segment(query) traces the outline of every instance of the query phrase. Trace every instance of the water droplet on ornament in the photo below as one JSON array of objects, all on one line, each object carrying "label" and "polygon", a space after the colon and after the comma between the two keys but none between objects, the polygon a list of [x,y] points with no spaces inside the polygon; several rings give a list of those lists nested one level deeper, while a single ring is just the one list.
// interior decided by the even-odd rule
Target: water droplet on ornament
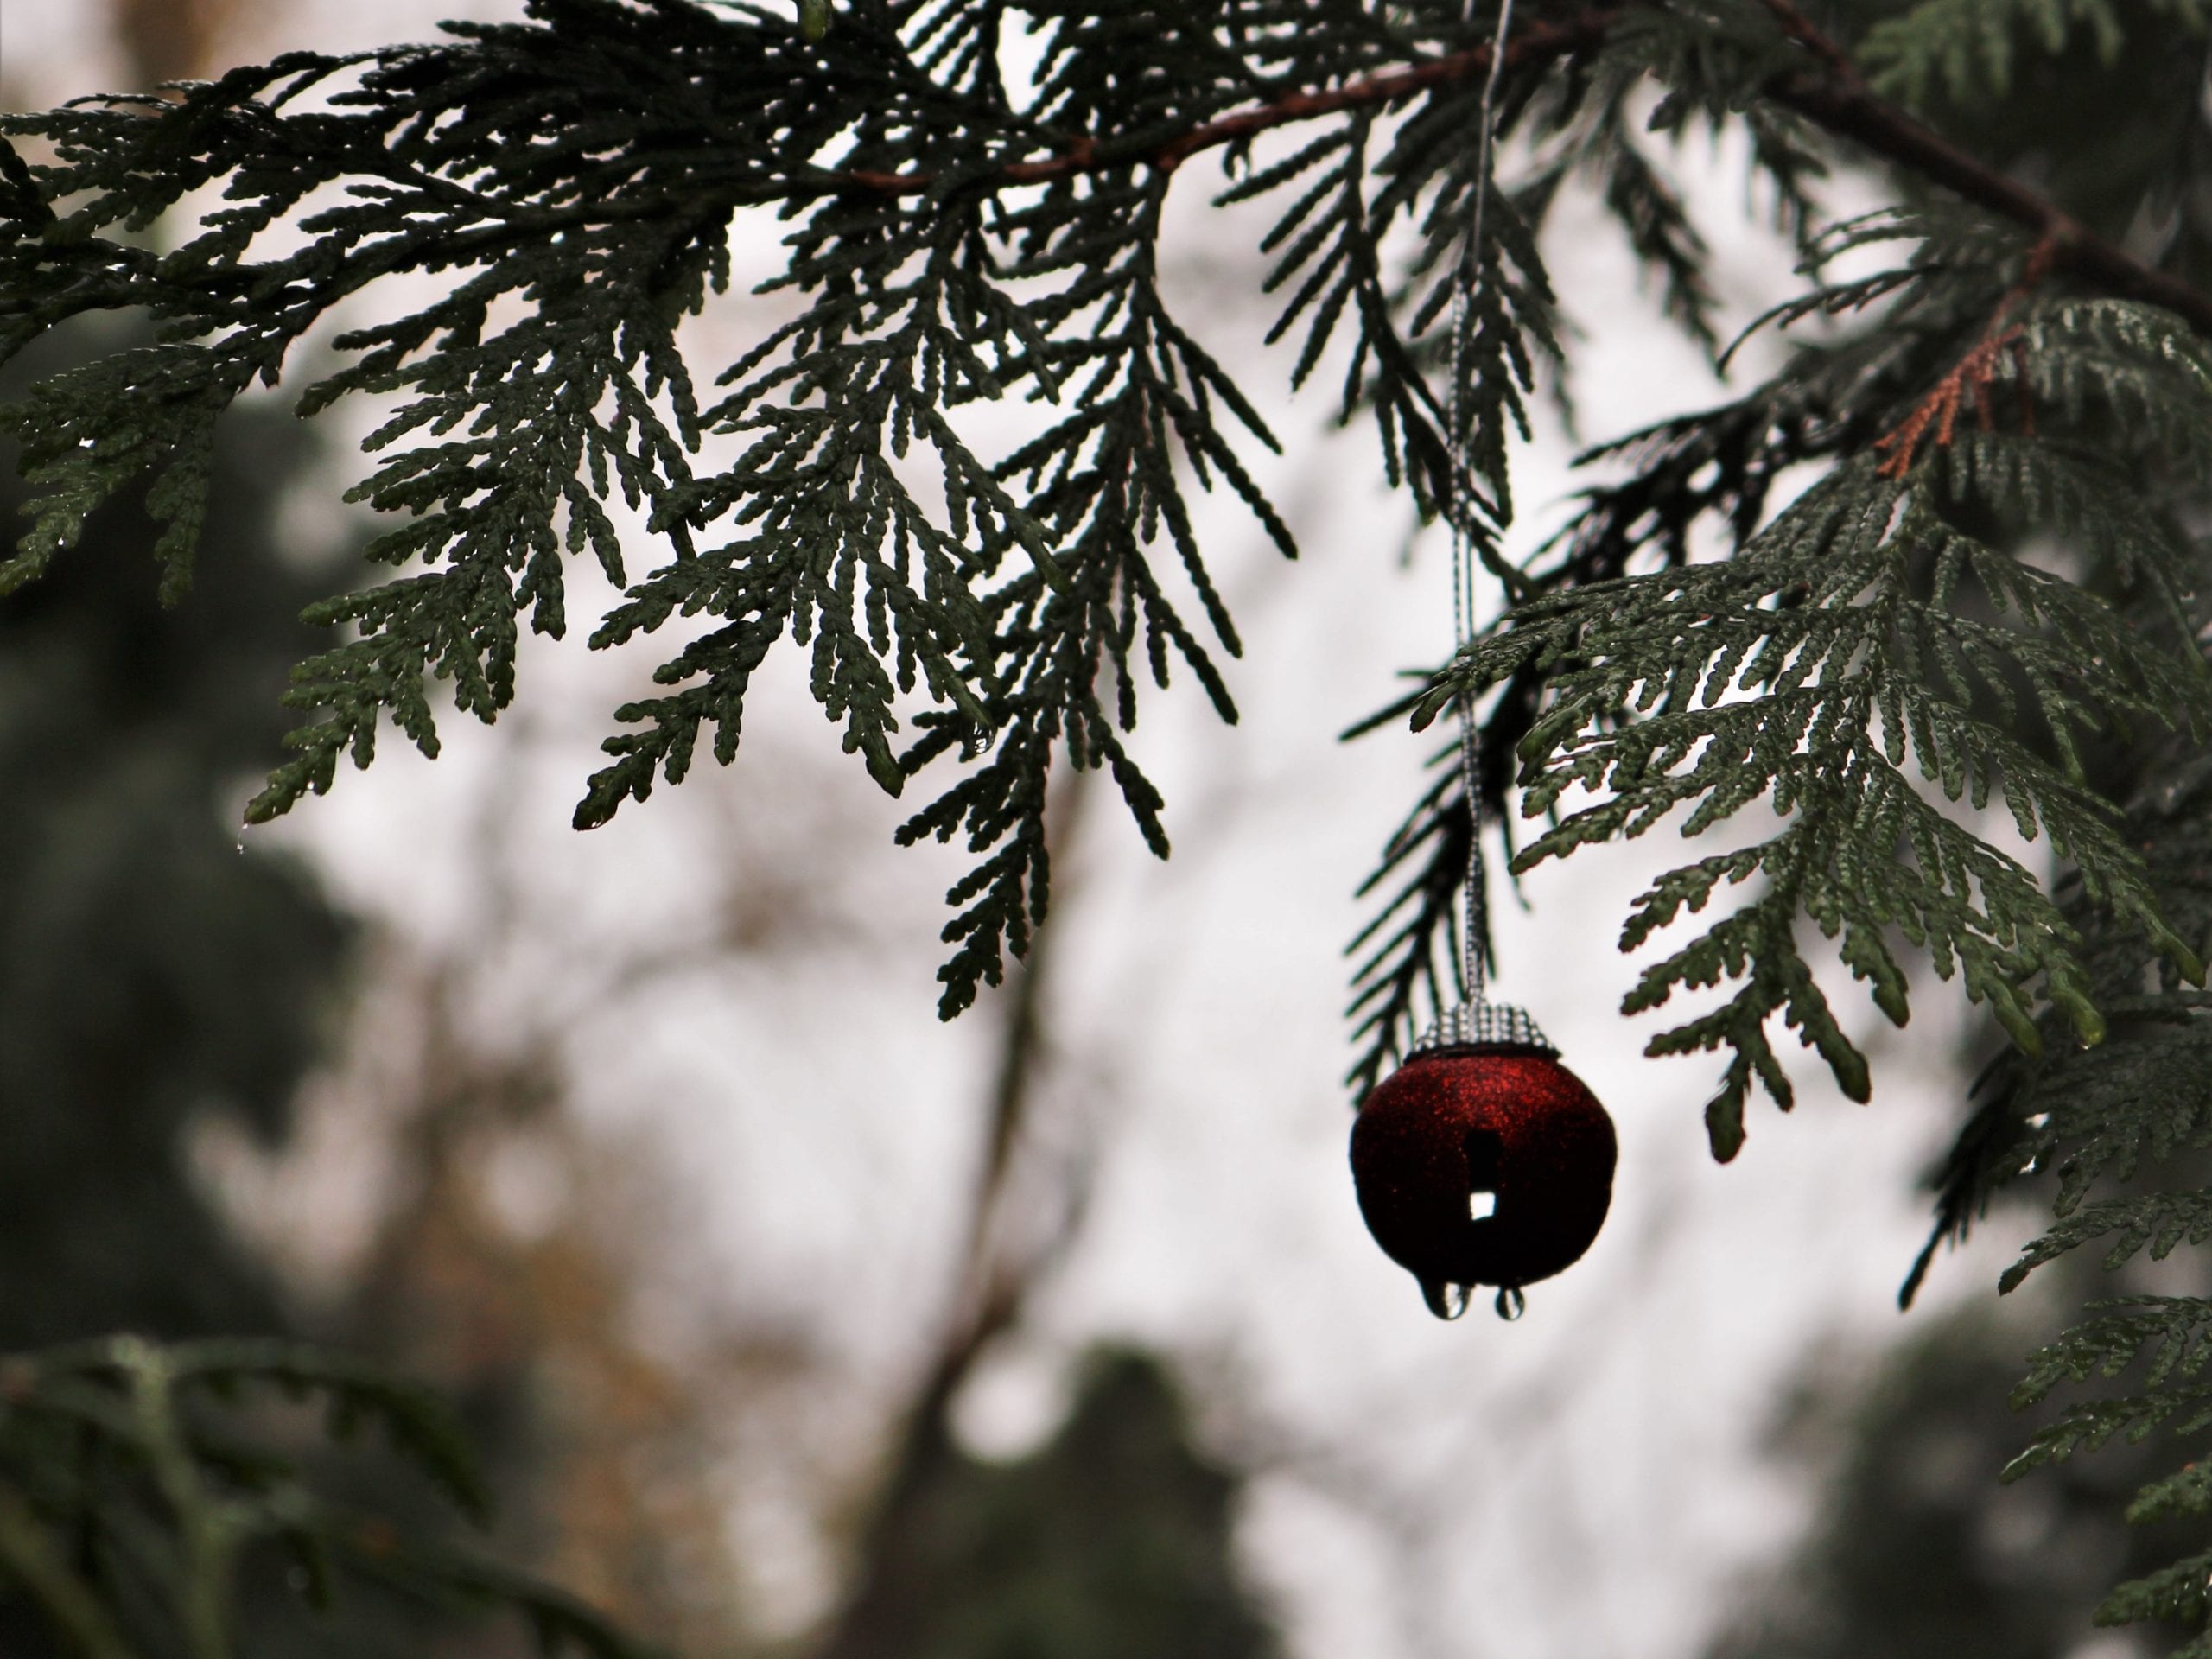
[{"label": "water droplet on ornament", "polygon": [[1518,1320],[1526,1311],[1527,1300],[1524,1292],[1517,1287],[1508,1287],[1499,1290],[1495,1303],[1495,1311],[1500,1319],[1508,1322]]},{"label": "water droplet on ornament", "polygon": [[1424,1279],[1420,1281],[1424,1299],[1430,1312],[1437,1318],[1448,1322],[1458,1319],[1465,1313],[1471,1302],[1471,1287]]}]

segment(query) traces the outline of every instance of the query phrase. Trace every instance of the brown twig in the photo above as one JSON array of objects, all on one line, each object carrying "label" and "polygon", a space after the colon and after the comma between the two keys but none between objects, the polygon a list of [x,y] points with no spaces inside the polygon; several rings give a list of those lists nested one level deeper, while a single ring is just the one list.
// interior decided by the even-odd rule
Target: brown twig
[{"label": "brown twig", "polygon": [[[1037,184],[1115,167],[1144,163],[1169,173],[1201,151],[1249,139],[1273,129],[1354,109],[1383,105],[1435,87],[1486,76],[1493,52],[1488,44],[1354,79],[1335,87],[1294,93],[1198,124],[1160,143],[1137,151],[1084,138],[1057,156],[1039,161],[1011,163],[977,180],[994,187]],[[1629,4],[1594,6],[1560,23],[1538,23],[1518,32],[1503,54],[1508,68],[1595,48]],[[841,181],[865,189],[902,194],[927,193],[939,177],[930,171],[891,172],[857,170],[838,175]]]},{"label": "brown twig", "polygon": [[1875,442],[1874,448],[1885,455],[1876,471],[1884,477],[1900,480],[1910,471],[1921,444],[1932,425],[1936,448],[1948,449],[1953,442],[1956,420],[1963,402],[1971,395],[1982,432],[1993,430],[1993,414],[1988,394],[1999,363],[2021,341],[2019,327],[2000,327],[2001,310],[1986,332],[1895,429]]},{"label": "brown twig", "polygon": [[2212,334],[2212,300],[2185,282],[2144,264],[2094,234],[2053,201],[1957,147],[1911,115],[1879,98],[1866,86],[1841,50],[1787,0],[1764,0],[1790,35],[1822,62],[1823,73],[1792,73],[1768,86],[1767,97],[1827,130],[2034,233],[2046,272],[2062,270],[2090,286],[2115,296],[2140,300],[2175,312],[2201,333]]},{"label": "brown twig", "polygon": [[2000,298],[1980,338],[1893,431],[1877,440],[1874,448],[1885,456],[1877,471],[1884,477],[1901,480],[1910,470],[1921,444],[1933,426],[1936,448],[1949,448],[1961,407],[1971,397],[1980,431],[1993,430],[1994,416],[1990,395],[2001,360],[2010,355],[2022,388],[2024,426],[2033,432],[2033,407],[2025,377],[2025,344],[2022,327],[2007,321],[2050,273],[2060,250],[2049,238],[2036,245],[2019,279]]},{"label": "brown twig", "polygon": [[1815,26],[1791,0],[1763,0],[1767,9],[1779,22],[1786,35],[1819,57],[1838,83],[1854,86],[1863,85],[1856,67],[1846,52]]},{"label": "brown twig", "polygon": [[[1866,87],[1845,52],[1789,0],[1764,0],[1787,33],[1820,67],[1781,76],[1765,89],[1765,97],[1817,126],[2031,232],[2054,248],[2053,265],[2102,292],[2157,304],[2183,317],[2199,331],[2212,335],[2212,299],[2177,278],[2143,264],[2094,235],[2052,201],[1961,149]],[[1415,94],[1487,74],[1492,51],[1487,44],[1319,90],[1298,92],[1197,125],[1143,149],[1084,139],[1053,157],[1008,164],[972,181],[981,188],[1039,184],[1113,168],[1147,164],[1169,172],[1201,151],[1249,139],[1273,129],[1351,110],[1382,106]],[[1518,32],[1504,50],[1509,68],[1594,49],[1639,0],[1592,7],[1559,22],[1535,22]],[[861,170],[832,175],[832,186],[903,194],[926,194],[940,175],[925,169],[897,173]]]},{"label": "brown twig", "polygon": [[[1071,1240],[1081,1204],[1072,1197],[1060,1228],[1037,1249],[1011,1249],[1001,1236],[1017,1150],[1032,1116],[1040,1069],[1050,1056],[1048,967],[1069,903],[1063,890],[1053,923],[1036,930],[1026,958],[1011,974],[1010,997],[979,1170],[949,1319],[915,1384],[886,1455],[881,1478],[856,1544],[851,1585],[843,1603],[810,1649],[810,1659],[878,1659],[899,1649],[902,1596],[910,1593],[918,1517],[958,1454],[950,1418],[953,1403],[989,1345],[1021,1321],[1042,1278],[1057,1265]],[[1065,871],[1063,854],[1095,786],[1089,773],[1075,771],[1059,793],[1046,833],[1053,868]]]}]

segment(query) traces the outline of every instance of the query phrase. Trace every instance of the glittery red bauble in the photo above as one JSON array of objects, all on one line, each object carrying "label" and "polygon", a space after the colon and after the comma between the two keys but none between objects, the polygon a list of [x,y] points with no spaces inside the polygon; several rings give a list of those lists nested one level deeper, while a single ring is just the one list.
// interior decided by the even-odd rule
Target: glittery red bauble
[{"label": "glittery red bauble", "polygon": [[1561,1272],[1589,1249],[1607,1213],[1618,1149],[1612,1122],[1590,1090],[1548,1049],[1529,1045],[1489,1044],[1420,1050],[1368,1095],[1351,1129],[1351,1159],[1362,1216],[1385,1253],[1415,1274],[1433,1307],[1442,1313],[1444,1287],[1483,1284],[1513,1289]]}]

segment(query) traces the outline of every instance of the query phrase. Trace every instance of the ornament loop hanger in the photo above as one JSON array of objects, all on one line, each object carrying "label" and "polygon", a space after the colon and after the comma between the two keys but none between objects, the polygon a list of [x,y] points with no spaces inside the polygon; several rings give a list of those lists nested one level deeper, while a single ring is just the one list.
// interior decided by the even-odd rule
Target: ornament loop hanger
[{"label": "ornament loop hanger", "polygon": [[[1453,276],[1447,441],[1452,461],[1447,514],[1452,533],[1452,607],[1455,658],[1464,656],[1477,634],[1471,435],[1468,429],[1468,361],[1475,307],[1484,276],[1483,233],[1491,172],[1496,110],[1514,0],[1502,0],[1480,106],[1476,177],[1468,221],[1462,230]],[[1506,1044],[1554,1048],[1525,1010],[1489,1000],[1489,924],[1481,778],[1481,736],[1473,695],[1465,692],[1457,699],[1462,786],[1467,804],[1470,839],[1459,968],[1462,1001],[1416,1041],[1414,1049],[1476,1044]],[[1467,0],[1465,18],[1471,24],[1477,0]]]},{"label": "ornament loop hanger", "polygon": [[[1494,1306],[1501,1319],[1517,1319],[1527,1309],[1526,1285],[1564,1270],[1589,1249],[1608,1211],[1618,1147],[1611,1118],[1522,1009],[1490,1001],[1480,731],[1474,693],[1463,678],[1457,688],[1460,770],[1469,831],[1459,1002],[1415,1041],[1404,1064],[1368,1093],[1351,1134],[1351,1157],[1362,1214],[1383,1252],[1413,1273],[1432,1313],[1457,1319],[1471,1306],[1475,1285],[1497,1286]],[[1451,382],[1445,439],[1451,467],[1445,507],[1452,531],[1455,671],[1463,674],[1476,632],[1475,555],[1491,563],[1491,524],[1506,515],[1488,508],[1474,479],[1471,397],[1474,330],[1486,265],[1484,226],[1511,0],[1501,0],[1482,98],[1472,196],[1450,270]],[[1477,0],[1465,0],[1471,31]]]}]

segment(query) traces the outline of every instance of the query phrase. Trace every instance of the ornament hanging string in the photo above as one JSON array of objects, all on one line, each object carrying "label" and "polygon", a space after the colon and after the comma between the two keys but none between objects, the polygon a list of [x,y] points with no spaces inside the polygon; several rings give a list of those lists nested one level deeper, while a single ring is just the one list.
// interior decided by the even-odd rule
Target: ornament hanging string
[{"label": "ornament hanging string", "polygon": [[[1611,1117],[1521,1007],[1487,1001],[1489,959],[1479,725],[1475,692],[1464,685],[1456,700],[1469,840],[1459,1001],[1417,1039],[1404,1063],[1366,1095],[1351,1133],[1351,1161],[1363,1217],[1384,1253],[1414,1274],[1429,1311],[1444,1320],[1464,1315],[1478,1285],[1497,1286],[1496,1313],[1516,1320],[1527,1308],[1526,1286],[1569,1268],[1593,1243],[1609,1210],[1618,1147]],[[1446,411],[1455,660],[1461,672],[1477,637],[1476,563],[1510,574],[1496,558],[1494,531],[1506,516],[1475,485],[1472,380],[1487,261],[1484,236],[1502,75],[1514,0],[1500,0],[1480,109],[1472,186],[1450,270],[1451,389]],[[1465,23],[1472,31],[1478,0],[1465,0]]]},{"label": "ornament hanging string", "polygon": [[[1469,840],[1459,978],[1463,999],[1418,1039],[1402,1065],[1366,1095],[1351,1133],[1351,1161],[1363,1217],[1385,1254],[1413,1274],[1431,1313],[1446,1320],[1464,1315],[1478,1285],[1497,1286],[1496,1313],[1510,1321],[1524,1313],[1527,1285],[1565,1270],[1591,1247],[1608,1211],[1618,1146],[1611,1117],[1521,1007],[1487,1001],[1489,963],[1480,740],[1476,694],[1464,683],[1456,701]],[[1499,10],[1481,99],[1473,183],[1450,270],[1451,390],[1446,407],[1447,511],[1452,539],[1453,629],[1459,672],[1477,638],[1476,563],[1510,575],[1497,558],[1494,532],[1506,516],[1475,485],[1472,379],[1487,263],[1484,235],[1502,74],[1514,0],[1496,0]],[[1472,31],[1478,0],[1465,0],[1465,23]]]},{"label": "ornament hanging string", "polygon": [[[1473,548],[1472,438],[1467,429],[1468,364],[1475,301],[1479,297],[1484,273],[1483,238],[1497,99],[1514,0],[1502,0],[1480,105],[1476,176],[1471,208],[1458,255],[1452,310],[1451,385],[1448,439],[1452,461],[1450,517],[1452,542],[1452,601],[1455,657],[1464,654],[1476,636],[1477,615]],[[1487,1001],[1488,921],[1481,778],[1481,743],[1474,695],[1465,691],[1458,700],[1461,772],[1469,818],[1470,851],[1465,882],[1461,979],[1465,1000],[1477,1008]],[[1478,0],[1467,0],[1464,18],[1471,25]]]}]

